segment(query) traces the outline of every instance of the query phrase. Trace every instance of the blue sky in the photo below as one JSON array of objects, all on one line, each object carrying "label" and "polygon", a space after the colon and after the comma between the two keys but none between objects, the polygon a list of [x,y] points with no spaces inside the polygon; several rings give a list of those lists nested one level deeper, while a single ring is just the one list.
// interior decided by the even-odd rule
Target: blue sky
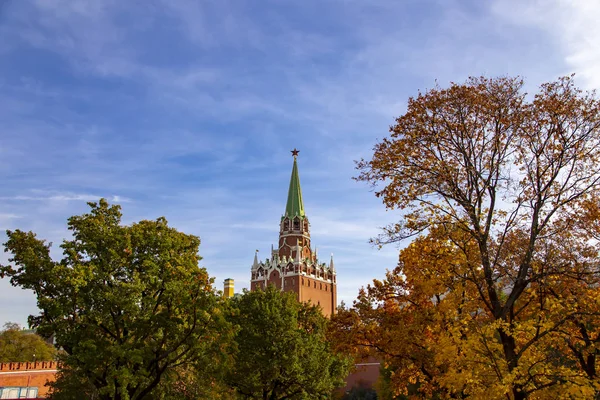
[{"label": "blue sky", "polygon": [[[380,227],[401,218],[397,211],[387,211],[366,185],[352,181],[355,159],[369,156],[376,141],[386,136],[389,125],[404,111],[408,97],[433,86],[436,80],[442,85],[474,75],[522,75],[532,91],[541,83],[575,71],[580,87],[600,88],[600,29],[595,19],[600,13],[600,1],[433,0],[0,0],[0,229],[28,229],[57,244],[67,236],[66,217],[86,211],[85,202],[103,197],[122,204],[125,223],[164,216],[178,229],[201,236],[203,263],[221,289],[223,278],[234,277],[237,291],[249,285],[250,266],[256,248],[264,259],[277,239],[279,219],[284,210],[292,160],[289,150],[295,147],[301,150],[298,160],[306,211],[311,222],[313,242],[322,258],[335,253],[339,299],[351,304],[359,288],[395,266],[398,248],[375,249],[367,243]],[[24,324],[28,314],[36,312],[34,294],[10,286],[6,279],[0,281],[0,325],[9,320]],[[0,262],[6,262],[8,254],[0,254]]]}]

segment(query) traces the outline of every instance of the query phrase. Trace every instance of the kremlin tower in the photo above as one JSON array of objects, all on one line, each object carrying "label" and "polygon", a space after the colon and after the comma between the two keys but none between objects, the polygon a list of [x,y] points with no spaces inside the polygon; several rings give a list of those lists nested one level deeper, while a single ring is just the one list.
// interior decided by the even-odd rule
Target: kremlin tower
[{"label": "kremlin tower", "polygon": [[336,275],[332,255],[329,264],[318,261],[317,251],[311,248],[310,223],[305,213],[298,171],[297,158],[299,151],[295,149],[292,152],[294,159],[285,212],[280,221],[279,243],[277,250],[272,247],[270,260],[260,261],[256,252],[251,269],[251,290],[263,289],[268,285],[273,285],[282,290],[295,292],[299,301],[309,301],[313,304],[321,307],[324,315],[329,316],[335,312],[337,300],[336,283]]}]

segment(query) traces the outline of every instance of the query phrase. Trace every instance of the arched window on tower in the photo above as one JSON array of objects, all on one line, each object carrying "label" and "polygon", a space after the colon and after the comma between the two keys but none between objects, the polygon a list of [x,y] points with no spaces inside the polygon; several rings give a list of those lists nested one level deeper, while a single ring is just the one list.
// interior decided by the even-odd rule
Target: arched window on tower
[{"label": "arched window on tower", "polygon": [[298,217],[296,217],[295,219],[294,217],[293,224],[293,229],[296,230],[300,230],[300,221]]}]

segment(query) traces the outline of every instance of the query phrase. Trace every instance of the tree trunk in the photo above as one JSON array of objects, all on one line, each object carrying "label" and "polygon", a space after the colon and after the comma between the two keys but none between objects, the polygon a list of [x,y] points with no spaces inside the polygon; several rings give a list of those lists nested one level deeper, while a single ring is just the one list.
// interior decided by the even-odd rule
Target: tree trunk
[{"label": "tree trunk", "polygon": [[513,394],[514,400],[523,400],[527,398],[528,397],[527,394],[522,391],[520,386],[517,386],[513,387]]}]

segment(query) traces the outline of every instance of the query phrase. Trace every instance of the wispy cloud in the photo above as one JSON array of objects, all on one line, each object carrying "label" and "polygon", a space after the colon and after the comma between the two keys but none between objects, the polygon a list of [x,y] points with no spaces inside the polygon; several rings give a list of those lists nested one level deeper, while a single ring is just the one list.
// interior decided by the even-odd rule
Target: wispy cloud
[{"label": "wispy cloud", "polygon": [[[10,196],[0,196],[0,200],[13,201],[57,201],[61,202],[78,201],[96,201],[104,196],[102,196],[87,194],[54,194],[56,195],[40,196],[28,196],[24,195]],[[109,201],[117,203],[126,203],[132,200],[121,196],[114,195],[112,196],[104,197]],[[0,217],[2,217],[1,213]]]},{"label": "wispy cloud", "polygon": [[0,213],[0,219],[6,219],[4,220],[20,218],[21,217],[15,214],[5,213]]},{"label": "wispy cloud", "polygon": [[17,214],[9,213],[4,213],[0,212],[0,230],[8,229],[8,228],[18,219],[23,217],[18,215]]},{"label": "wispy cloud", "polygon": [[525,2],[514,0],[494,1],[493,11],[502,18],[516,25],[540,29],[553,41],[558,45],[556,53],[564,59],[565,65],[556,69],[560,75],[567,75],[574,72],[578,75],[578,82],[589,88],[600,88],[600,27],[597,22],[597,17],[600,13],[600,3],[596,1],[582,0],[563,1],[559,0],[550,0],[546,1],[534,0]]}]

